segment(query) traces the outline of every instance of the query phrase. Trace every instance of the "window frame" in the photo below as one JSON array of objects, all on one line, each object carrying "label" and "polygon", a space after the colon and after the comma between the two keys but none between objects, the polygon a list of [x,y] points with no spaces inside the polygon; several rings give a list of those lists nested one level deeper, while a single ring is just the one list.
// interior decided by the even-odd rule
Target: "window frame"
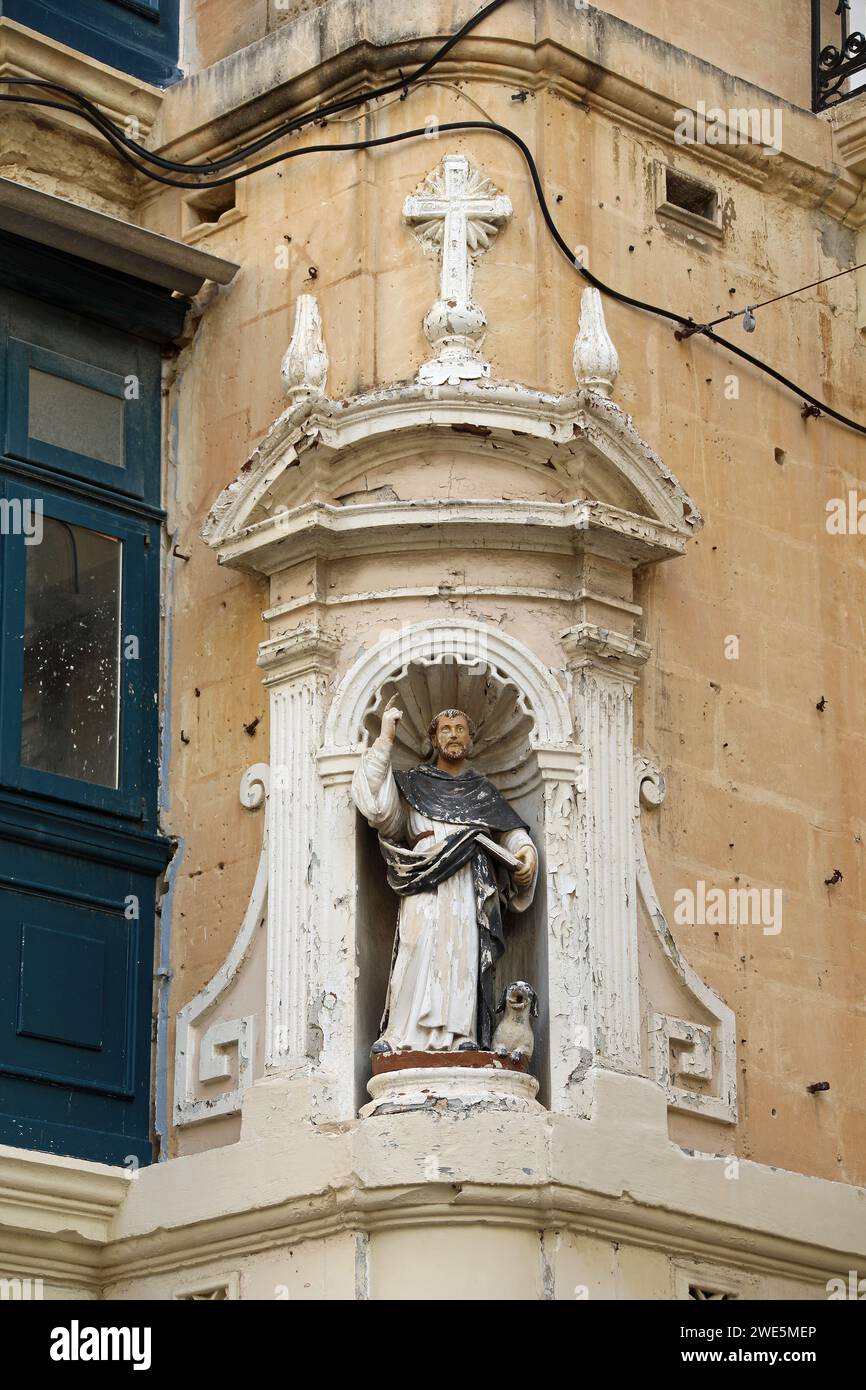
[{"label": "window frame", "polygon": [[[115,535],[122,529],[129,538],[124,582],[133,607],[121,605],[121,632],[140,635],[139,658],[133,681],[141,713],[143,738],[131,738],[130,710],[121,711],[121,740],[133,743],[134,760],[121,765],[121,789],[131,792],[126,807],[106,794],[81,798],[83,784],[74,778],[36,790],[0,783],[0,933],[12,923],[23,889],[34,905],[54,903],[74,914],[69,938],[88,930],[107,910],[124,940],[125,964],[109,966],[109,987],[123,975],[127,996],[126,1026],[120,1027],[116,1008],[105,1014],[101,1048],[88,1047],[88,1033],[71,1030],[54,1063],[29,1045],[0,1067],[0,1144],[105,1163],[154,1161],[152,1021],[154,950],[159,885],[176,844],[159,831],[159,751],[164,734],[160,716],[163,615],[160,601],[165,550],[162,460],[164,440],[160,358],[179,337],[190,303],[179,293],[61,251],[50,245],[0,231],[0,417],[6,414],[7,341],[13,337],[107,371],[139,376],[140,400],[126,404],[139,422],[144,496],[132,497],[113,465],[106,482],[97,481],[87,462],[70,454],[49,464],[29,462],[5,452],[6,421],[0,419],[0,496],[42,498],[49,516],[63,498],[63,518]],[[25,548],[22,537],[1,535],[0,544],[0,618],[5,601],[23,628]],[[10,690],[9,657],[15,640],[5,633],[0,643],[0,718],[6,719],[2,701],[21,701],[21,689]],[[0,724],[0,749],[18,765],[20,754],[20,710],[11,736]],[[50,971],[50,936],[34,933],[31,969],[39,967],[40,950]],[[136,594],[129,563],[129,544],[142,545],[142,581]],[[0,981],[9,1008],[17,1005],[12,983],[27,984],[13,964],[10,979]],[[112,1049],[117,1066],[100,1064],[104,1048]],[[16,576],[16,592],[9,596],[6,572]],[[34,925],[54,926],[41,910]],[[78,906],[98,909],[95,918],[77,912]],[[95,1066],[74,1062],[75,1057],[94,1057]],[[124,661],[124,694],[131,673]]]},{"label": "window frame", "polygon": [[[21,757],[27,547],[23,535],[3,537],[0,608],[4,638],[0,660],[0,784],[9,789],[142,821],[154,789],[148,782],[155,773],[155,741],[146,716],[149,693],[156,689],[157,668],[152,655],[158,639],[152,619],[154,580],[158,587],[158,573],[154,575],[152,524],[141,518],[115,511],[111,506],[68,496],[42,485],[37,489],[7,477],[3,480],[2,493],[8,500],[41,497],[45,515],[115,537],[124,545],[121,567],[118,787],[111,788],[23,765]],[[137,636],[139,653],[131,680],[124,651],[125,637]]]},{"label": "window frame", "polygon": [[[126,384],[131,374],[125,376],[11,335],[7,340],[7,425],[5,447],[6,456],[99,484],[110,490],[141,499],[144,492],[143,462],[147,447],[144,433],[146,429],[145,412],[127,409]],[[29,433],[30,369],[91,389],[123,402],[123,465],[112,464],[40,440]]]}]

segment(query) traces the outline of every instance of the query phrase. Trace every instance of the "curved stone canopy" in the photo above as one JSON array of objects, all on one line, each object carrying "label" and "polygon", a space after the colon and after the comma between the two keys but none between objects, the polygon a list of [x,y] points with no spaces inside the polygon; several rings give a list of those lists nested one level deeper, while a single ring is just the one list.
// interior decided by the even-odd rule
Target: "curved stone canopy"
[{"label": "curved stone canopy", "polygon": [[432,387],[411,382],[337,401],[311,396],[286,409],[214,506],[201,533],[225,563],[267,574],[316,550],[357,554],[373,545],[412,545],[423,528],[438,527],[443,540],[471,539],[473,528],[501,527],[515,548],[528,548],[540,529],[547,534],[544,544],[568,549],[576,532],[597,529],[625,538],[634,564],[680,553],[702,522],[696,505],[656,454],[637,434],[628,416],[602,393],[584,389],[567,395],[552,395],[520,385],[496,381]]}]

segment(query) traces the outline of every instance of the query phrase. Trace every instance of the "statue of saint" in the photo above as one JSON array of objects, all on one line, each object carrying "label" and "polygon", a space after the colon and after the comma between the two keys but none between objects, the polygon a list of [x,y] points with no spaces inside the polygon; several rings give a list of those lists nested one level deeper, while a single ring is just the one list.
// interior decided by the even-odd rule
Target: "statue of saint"
[{"label": "statue of saint", "polygon": [[526,825],[490,781],[466,764],[476,730],[464,711],[446,708],[434,717],[428,731],[433,750],[432,761],[405,772],[391,770],[391,757],[401,710],[388,706],[383,715],[380,735],[364,755],[351,783],[354,803],[378,833],[390,885],[401,901],[381,1036],[372,1049],[373,1055],[404,1050],[489,1050],[494,1020],[494,969],[504,949],[502,910],[523,911],[532,903],[538,867],[537,855]]}]

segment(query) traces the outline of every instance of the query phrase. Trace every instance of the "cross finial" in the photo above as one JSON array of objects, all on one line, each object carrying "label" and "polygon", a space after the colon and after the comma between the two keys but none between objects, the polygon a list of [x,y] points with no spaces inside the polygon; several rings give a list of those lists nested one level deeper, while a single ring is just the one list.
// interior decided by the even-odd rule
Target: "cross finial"
[{"label": "cross finial", "polygon": [[418,380],[436,385],[489,376],[490,367],[478,356],[487,325],[484,313],[471,297],[472,264],[492,243],[501,227],[512,215],[512,203],[462,155],[451,154],[426,179],[420,189],[404,203],[404,216],[424,248],[441,254],[440,296],[424,319],[424,331],[436,354],[436,359],[421,366]]}]

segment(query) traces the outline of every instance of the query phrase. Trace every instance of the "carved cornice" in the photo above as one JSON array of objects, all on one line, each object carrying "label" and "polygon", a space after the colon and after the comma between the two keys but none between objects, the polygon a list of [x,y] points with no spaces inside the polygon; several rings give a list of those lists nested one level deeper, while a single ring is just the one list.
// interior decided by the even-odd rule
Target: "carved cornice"
[{"label": "carved cornice", "polygon": [[349,785],[362,756],[362,751],[357,747],[352,748],[324,748],[317,754],[317,764],[322,781],[325,786]]},{"label": "carved cornice", "polygon": [[[810,1245],[774,1232],[753,1230],[745,1233],[730,1220],[705,1220],[685,1212],[590,1193],[549,1181],[543,1188],[527,1186],[516,1190],[503,1184],[460,1181],[460,1221],[532,1230],[556,1228],[582,1236],[626,1242],[651,1250],[721,1262],[752,1273],[805,1280],[821,1285],[850,1266],[847,1253],[825,1246]],[[284,1204],[251,1209],[232,1217],[214,1218],[191,1228],[178,1227],[114,1244],[107,1252],[103,1277],[108,1285],[188,1270],[191,1264],[235,1260],[267,1251],[281,1251],[303,1240],[322,1240],[344,1234],[348,1229],[375,1232],[454,1227],[454,1201],[425,1199],[423,1189],[391,1186],[373,1193],[349,1184]],[[798,1176],[779,1171],[781,1179]],[[580,1132],[571,1139],[580,1147]],[[682,1173],[683,1184],[693,1175]]]},{"label": "carved cornice", "polygon": [[[84,95],[122,128],[131,115],[139,121],[141,140],[148,135],[164,98],[164,91],[128,73],[122,72],[4,16],[0,16],[0,75],[37,77],[70,86]],[[83,137],[97,138],[82,128],[80,120],[61,111],[40,112],[39,119],[67,124],[79,140]]]},{"label": "carved cornice", "polygon": [[[860,182],[850,175],[839,179],[828,126],[808,112],[679,48],[591,5],[575,5],[573,0],[547,0],[543,5],[510,11],[507,19],[493,15],[478,31],[468,35],[437,71],[443,81],[472,72],[477,79],[537,92],[550,89],[566,100],[600,113],[682,156],[687,150],[674,139],[682,111],[703,100],[708,108],[780,106],[784,112],[784,147],[779,154],[766,155],[763,146],[751,143],[700,147],[700,162],[758,186],[769,182],[780,197],[803,204],[828,206],[837,215],[848,210]],[[234,55],[169,90],[155,137],[156,147],[180,159],[210,158],[272,126],[275,122],[356,87],[362,79],[371,85],[396,76],[399,68],[430,58],[454,24],[452,6],[432,0],[409,18],[385,2],[356,11],[350,0],[334,0],[286,22],[265,38],[250,49]]]},{"label": "carved cornice", "polygon": [[268,687],[299,679],[309,675],[328,675],[334,668],[342,645],[339,639],[315,626],[304,626],[291,633],[264,642],[259,646],[258,665],[268,673],[262,683]]},{"label": "carved cornice", "polygon": [[[605,1101],[588,1122],[555,1115],[497,1116],[491,1129],[481,1116],[455,1122],[434,1114],[413,1116],[411,1138],[396,1137],[394,1122],[384,1117],[373,1130],[361,1120],[320,1132],[271,1117],[269,1135],[145,1171],[101,1263],[106,1285],[293,1246],[297,1240],[325,1238],[348,1230],[383,1231],[492,1221],[533,1231],[551,1226],[696,1258],[720,1259],[740,1269],[825,1283],[827,1278],[853,1267],[847,1256],[857,1251],[862,1194],[857,1188],[740,1160],[735,1205],[723,1162],[691,1157],[669,1142],[664,1099],[651,1082],[612,1075],[606,1079]],[[484,1136],[498,1153],[523,1153],[534,1174],[515,1183],[491,1171]],[[452,1169],[448,1186],[418,1178],[418,1155],[435,1151]],[[310,1174],[319,1174],[318,1190],[304,1188]]]},{"label": "carved cornice", "polygon": [[[45,1243],[73,1243],[80,1253],[82,1245],[95,1245],[107,1239],[111,1225],[127,1193],[133,1176],[131,1170],[50,1154],[37,1154],[0,1144],[0,1245],[7,1245],[12,1231],[25,1230]],[[38,1272],[47,1277],[62,1248],[57,1244],[56,1257],[50,1257]],[[78,1257],[74,1257],[67,1271],[81,1276]],[[85,1274],[90,1261],[81,1261]]]},{"label": "carved cornice", "polygon": [[825,115],[834,131],[838,150],[844,166],[861,179],[866,175],[866,97],[862,92],[858,96],[832,107]]},{"label": "carved cornice", "polygon": [[582,765],[580,750],[576,747],[568,748],[558,746],[547,746],[535,744],[534,751],[541,777],[544,782],[560,782],[572,786],[581,779]]},{"label": "carved cornice", "polygon": [[598,502],[557,503],[494,499],[425,500],[402,502],[386,501],[345,507],[317,501],[281,513],[220,548],[221,562],[267,575],[316,556],[392,555],[434,543],[461,546],[486,543],[513,550],[572,554],[581,549],[621,560],[631,567],[683,554],[686,542],[670,528]]},{"label": "carved cornice", "polygon": [[652,650],[649,644],[624,634],[589,623],[582,623],[561,633],[560,641],[567,655],[569,668],[575,670],[590,666],[597,669],[615,673],[621,679],[636,681]]},{"label": "carved cornice", "polygon": [[[184,1281],[202,1267],[356,1229],[368,1231],[453,1226],[454,1219],[484,1221],[531,1230],[552,1226],[694,1258],[730,1263],[741,1270],[823,1283],[853,1265],[847,1255],[857,1253],[857,1188],[741,1161],[738,1188],[744,1187],[743,1207],[734,1221],[723,1163],[689,1157],[660,1134],[662,1175],[653,1149],[654,1201],[642,1192],[647,1138],[642,1131],[639,1144],[623,1139],[622,1155],[630,1176],[619,1179],[633,1195],[625,1202],[610,1183],[578,1184],[563,1155],[598,1148],[591,1124],[554,1117],[555,1140],[535,1182],[518,1185],[493,1181],[459,1165],[459,1212],[450,1185],[444,1201],[435,1183],[407,1185],[402,1172],[371,1186],[335,1174],[325,1190],[310,1194],[289,1190],[285,1145],[235,1145],[204,1155],[159,1165],[142,1173],[154,1215],[153,1228],[110,1239],[107,1222],[82,1242],[71,1202],[55,1216],[65,1223],[62,1237],[46,1230],[47,1198],[57,1191],[58,1166],[63,1168],[62,1196],[89,1194],[113,1218],[132,1184],[129,1175],[73,1160],[0,1148],[0,1185],[15,1168],[27,1165],[32,1206],[17,1212],[13,1230],[4,1211],[4,1271],[34,1270],[47,1280],[85,1285],[96,1292],[127,1280],[175,1274]],[[335,1148],[352,1150],[358,1123],[320,1139],[314,1169],[330,1172]],[[267,1174],[274,1197],[243,1204],[242,1194],[262,1182]],[[522,1134],[550,1131],[550,1115],[518,1121]],[[178,1217],[190,1203],[180,1195],[189,1183],[195,1213],[186,1225]],[[783,1196],[787,1215],[784,1232],[772,1215]],[[429,1118],[430,1134],[443,1138],[442,1121]],[[657,1197],[663,1180],[672,1196],[662,1204]],[[209,1211],[201,1210],[201,1197],[210,1194]],[[460,1124],[460,1143],[465,1150],[465,1121]],[[362,1150],[369,1162],[369,1129]],[[160,1213],[174,1212],[171,1224]]]}]

